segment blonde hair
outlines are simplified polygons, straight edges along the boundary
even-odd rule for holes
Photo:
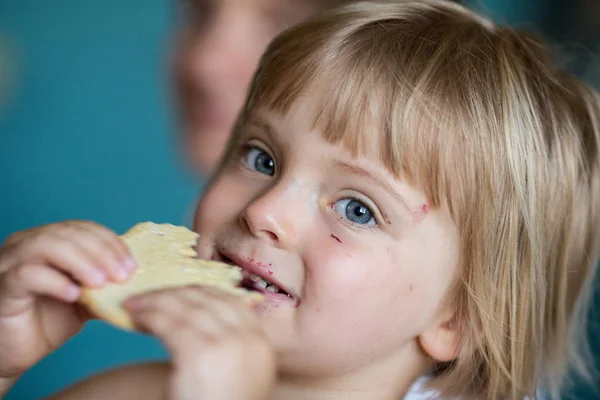
[[[317,93],[315,126],[329,142],[342,144],[356,154],[362,154],[370,143],[377,142],[381,159],[392,173],[424,191],[433,207],[447,207],[461,233],[460,279],[448,302],[456,309],[462,340],[460,355],[454,362],[439,369],[431,384],[445,396],[472,396],[479,399],[522,399],[525,395],[534,396],[537,385],[546,384],[555,390],[566,370],[569,356],[576,360],[581,348],[571,346],[569,326],[575,326],[576,335],[585,333],[585,324],[571,325],[579,298],[580,311],[586,309],[592,272],[598,258],[600,234],[600,98],[595,91],[558,67],[542,43],[531,36],[496,24],[454,3],[430,0],[422,1],[362,1],[328,11],[278,36],[264,54],[238,121],[238,127],[255,107],[263,106],[285,114],[300,96]],[[375,139],[364,134],[376,130],[382,134]]]

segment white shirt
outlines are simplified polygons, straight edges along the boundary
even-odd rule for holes
[[[427,380],[427,377],[421,377],[412,385],[407,393],[403,399],[404,400],[429,400],[436,399],[439,394],[436,390],[429,390],[425,389],[424,385]],[[537,395],[539,399],[543,398],[540,390],[538,389]],[[530,400],[527,396],[524,400]],[[452,400],[450,399],[444,399],[447,400]]]
[[[426,377],[421,377],[412,385],[406,395],[405,395],[403,400],[429,400],[434,398],[440,394],[436,391],[432,390],[428,390],[423,387],[427,379]]]

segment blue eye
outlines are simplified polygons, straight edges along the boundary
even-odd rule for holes
[[[273,176],[275,172],[275,162],[269,154],[262,150],[255,147],[251,147],[248,151],[245,156],[245,161],[248,167],[261,173],[266,175]]]
[[[339,214],[353,223],[361,225],[373,225],[377,223],[369,207],[356,199],[348,198],[344,198],[334,203],[334,210]]]

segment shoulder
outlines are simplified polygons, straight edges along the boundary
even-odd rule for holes
[[[170,372],[170,368],[169,364],[159,362],[127,366],[102,373],[75,385],[62,392],[51,397],[47,400],[74,400],[79,399],[94,400],[98,399],[127,400],[141,398],[149,400],[166,398],[167,382]]]

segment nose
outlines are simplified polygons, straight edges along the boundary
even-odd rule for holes
[[[279,183],[274,186],[252,201],[240,214],[240,223],[244,229],[257,238],[271,242],[276,247],[288,249],[298,245],[302,234],[310,219],[310,197],[294,184]]]

